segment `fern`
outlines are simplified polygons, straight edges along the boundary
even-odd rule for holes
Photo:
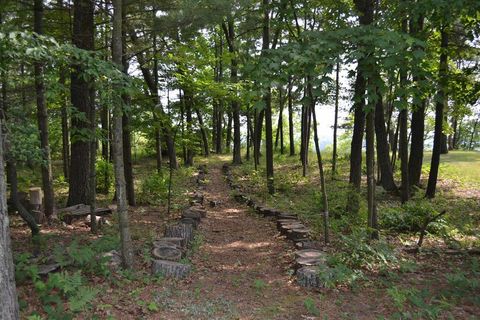
[[[98,289],[93,288],[85,286],[81,286],[78,290],[76,294],[68,299],[68,303],[70,311],[75,312],[79,312],[84,310],[90,305],[91,301],[95,298],[99,291]]]

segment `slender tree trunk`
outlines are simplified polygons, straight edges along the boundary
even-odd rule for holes
[[[310,80],[308,86],[309,95],[310,99],[310,107],[313,119],[314,140],[319,171],[321,187],[322,197],[323,212],[324,234],[324,243],[327,244],[329,243],[329,214],[328,199],[327,195],[323,165],[319,142],[317,124],[315,108],[315,100]]]
[[[54,213],[54,202],[53,179],[49,141],[48,119],[48,115],[45,96],[44,73],[44,65],[40,62],[36,62],[34,65],[36,98],[37,106],[37,114],[38,126],[40,137],[40,143],[43,159],[43,163],[41,167],[43,191],[44,191],[44,211],[46,217],[49,222]],[[41,36],[43,33],[43,0],[34,0],[34,31]]]
[[[90,159],[90,170],[89,189],[90,193],[89,197],[90,213],[90,225],[92,233],[97,233],[98,229],[95,210],[96,210],[96,165],[97,145],[96,128],[97,130],[96,117],[96,111],[94,106],[93,108],[89,120],[91,124],[91,139],[90,150],[91,154]],[[95,98],[95,93],[92,89],[91,94],[91,98],[93,102]]]
[[[5,166],[4,161],[4,152],[3,147],[4,143],[3,124],[3,121],[0,122],[0,258],[0,299],[2,306],[0,309],[0,319],[11,320],[15,320],[20,319],[19,312],[18,300],[15,283],[15,273],[11,247],[7,201],[7,195],[5,174],[4,170]]]
[[[448,138],[446,134],[442,133],[441,140],[441,154],[448,154],[449,149],[448,146]],[[443,122],[447,122],[446,118],[444,118]]]
[[[246,118],[247,122],[247,128],[246,147],[246,158],[244,158],[248,161],[250,160],[250,156],[251,140],[251,133],[252,129],[251,126],[251,122],[250,115],[251,109],[248,105],[247,110]]]
[[[227,129],[226,136],[226,150],[229,154],[231,150],[232,132],[232,120],[233,120],[231,112],[228,112],[227,116],[228,118],[227,122],[227,126],[226,131]]]
[[[124,112],[122,119],[122,129],[123,151],[124,164],[126,187],[126,191],[128,203],[131,206],[136,206],[133,171],[132,150],[131,138],[130,123],[129,115]],[[123,102],[126,106],[130,101],[129,97],[123,96]]]
[[[114,150],[114,162],[116,186],[117,209],[119,220],[122,262],[124,268],[131,268],[133,265],[133,251],[130,233],[126,189],[126,185],[124,173],[122,133],[122,120],[123,110],[122,105],[123,103],[121,95],[119,93],[114,96],[114,136],[113,142]],[[122,70],[122,47],[122,14],[123,0],[113,0],[114,16],[113,14],[112,51],[112,60],[117,66],[119,70]],[[120,91],[121,87],[116,89]]]
[[[453,133],[451,143],[451,150],[455,150],[457,149],[458,133],[458,118],[457,116],[453,116],[452,119],[452,125]]]
[[[423,162],[424,144],[424,131],[425,113],[426,101],[424,100],[418,105],[414,106],[414,109],[412,113],[411,130],[411,143],[409,159],[409,180],[410,186],[419,186],[420,184],[421,171]]]
[[[445,25],[441,30],[441,51],[439,67],[439,87],[436,100],[435,119],[435,126],[433,148],[428,183],[426,193],[426,198],[433,198],[435,197],[438,172],[440,161],[441,148],[443,129],[444,110],[447,100],[445,89],[447,85],[448,61],[448,56],[447,52],[449,41]]]
[[[408,98],[405,93],[401,96],[401,100],[403,103],[403,107],[399,113],[399,155],[401,163],[401,199],[402,203],[408,201],[410,197],[410,187],[408,171],[408,113],[407,102]],[[404,67],[400,71],[400,85],[403,89],[407,87],[407,71]],[[402,31],[406,34],[408,31],[408,21],[406,17],[402,21]]]
[[[188,142],[186,148],[185,166],[189,167],[194,165],[193,159],[194,157],[193,144],[191,140],[193,136],[192,127],[192,111],[194,102],[193,97],[193,93],[188,90],[186,92],[184,89],[184,94],[183,99],[185,108],[186,122],[186,126],[187,138]]]
[[[289,128],[289,144],[290,156],[294,156],[295,154],[294,134],[293,113],[293,105],[292,88],[293,84],[292,83],[292,79],[293,78],[289,77],[288,84],[288,108]]]
[[[64,176],[66,181],[69,181],[70,156],[69,132],[68,117],[68,105],[67,96],[62,90],[61,97],[62,95],[61,117],[62,139],[62,160],[63,170]],[[66,69],[62,69],[60,72],[60,77],[59,81],[62,88],[65,87],[66,75]]]
[[[208,138],[203,120],[202,115],[199,109],[197,108],[195,108],[195,110],[199,124],[202,140],[203,147],[204,151],[204,156],[207,157],[209,156],[209,149]]]
[[[393,171],[390,160],[387,133],[384,122],[384,110],[382,97],[379,91],[379,88],[377,88],[377,93],[378,99],[376,103],[375,112],[375,129],[377,141],[376,145],[377,149],[377,154],[379,167],[381,171],[381,182],[384,189],[388,191],[396,191],[397,189],[393,176]]]
[[[255,133],[254,140],[255,160],[257,165],[260,165],[261,147],[263,128],[263,124],[265,115],[265,109],[262,109],[258,114],[256,118]]]
[[[336,67],[336,77],[335,98],[335,102],[334,121],[333,144],[332,165],[332,179],[334,179],[336,175],[337,171],[336,165],[337,159],[337,133],[338,123],[339,101],[339,97],[340,85],[339,81],[340,69],[340,64],[341,63],[337,62]]]
[[[89,193],[90,163],[90,139],[83,138],[81,132],[90,131],[91,125],[88,120],[92,111],[94,102],[91,99],[91,81],[86,80],[82,73],[82,66],[75,65],[71,74],[71,102],[76,111],[85,115],[83,118],[76,116],[72,118],[71,124],[72,128],[71,133],[71,148],[70,185],[67,206],[88,202]],[[74,0],[74,7],[73,30],[73,44],[79,48],[87,50],[94,50],[94,5],[93,0]]]
[[[350,176],[349,180],[356,190],[360,190],[362,167],[362,154],[363,136],[365,128],[365,117],[364,108],[365,102],[363,96],[366,88],[365,81],[361,71],[360,60],[357,69],[357,76],[355,84],[354,105],[353,107],[354,111],[354,125],[351,145],[350,162]]]
[[[376,207],[375,190],[376,183],[375,182],[375,165],[374,146],[375,128],[374,130],[375,113],[374,109],[367,113],[366,118],[366,151],[367,173],[367,185],[368,219],[368,227],[372,229],[371,237],[374,239],[378,239],[378,228]]]
[[[267,182],[267,186],[269,194],[274,194],[275,190],[274,183],[273,153],[272,125],[272,117],[271,94],[271,88],[267,87],[263,98],[265,103],[265,122],[266,144],[266,160]],[[263,11],[264,15],[263,20],[263,27],[262,54],[266,54],[266,50],[268,50],[270,45],[270,12],[269,8],[270,2],[269,0],[263,0]]]

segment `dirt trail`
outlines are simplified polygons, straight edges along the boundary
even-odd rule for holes
[[[169,297],[175,305],[168,308],[175,313],[169,315],[168,319],[305,319],[301,314],[306,312],[303,306],[304,292],[293,283],[290,275],[292,244],[281,238],[276,230],[274,222],[252,214],[246,206],[236,203],[230,196],[230,190],[223,177],[220,165],[209,166],[207,177],[208,183],[204,193],[207,200],[208,216],[203,219],[198,231],[203,239],[202,244],[192,258],[192,263],[195,268],[189,283],[182,283],[175,289],[180,290]],[[209,200],[217,201],[218,205],[213,208],[208,207]]]

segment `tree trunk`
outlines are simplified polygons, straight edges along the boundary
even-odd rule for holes
[[[265,122],[266,144],[266,162],[267,184],[268,192],[273,195],[275,191],[274,182],[273,153],[272,121],[271,91],[271,87],[267,87],[263,98],[265,103]],[[270,12],[269,10],[270,0],[263,0],[263,14],[264,12],[263,27],[262,54],[266,54],[266,50],[268,50],[270,45]]]
[[[378,239],[378,228],[376,207],[375,190],[376,183],[375,182],[375,174],[374,143],[375,131],[374,127],[375,117],[375,113],[374,109],[367,113],[366,118],[366,151],[367,173],[367,191],[368,213],[368,227],[373,230],[371,236],[374,239]]]
[[[194,153],[192,140],[193,136],[192,127],[192,110],[194,107],[193,93],[188,90],[184,91],[185,110],[186,120],[187,138],[188,142],[186,148],[186,157],[185,166],[189,167],[194,165]]]
[[[71,159],[69,189],[69,193],[67,206],[71,206],[76,204],[87,203],[89,195],[90,161],[90,139],[83,137],[81,133],[86,131],[90,131],[91,125],[88,120],[92,111],[94,102],[91,99],[91,92],[92,88],[90,82],[83,75],[81,66],[76,65],[72,67],[71,80],[71,102],[76,111],[84,114],[84,118],[76,116],[72,118],[71,125]],[[73,32],[73,44],[79,48],[87,50],[94,50],[94,5],[93,0],[75,0],[74,5]]]
[[[441,140],[441,154],[448,154],[449,149],[448,146],[448,138],[446,134],[442,133]],[[441,122],[446,122],[446,119],[445,119]]]
[[[377,95],[378,99],[376,103],[375,110],[375,129],[377,141],[376,145],[377,149],[377,154],[379,167],[381,171],[381,182],[384,189],[388,191],[396,191],[397,187],[394,180],[392,167],[390,160],[387,133],[385,126],[384,115],[384,107],[382,97],[378,87],[377,89]]]
[[[252,129],[250,115],[251,110],[249,106],[248,105],[246,117],[247,123],[247,129],[246,148],[246,158],[244,158],[248,161],[250,160],[250,156],[251,140],[252,135],[251,134]]]
[[[122,116],[122,131],[123,149],[124,169],[125,171],[126,191],[128,203],[131,206],[136,206],[133,171],[132,150],[130,124],[129,115],[124,112]],[[123,102],[126,106],[130,101],[129,97],[123,96]]]
[[[340,68],[340,64],[341,63],[337,62],[336,67],[336,78],[335,97],[335,101],[334,122],[333,143],[332,164],[332,179],[334,179],[336,175],[337,171],[336,165],[337,159],[337,133],[338,123],[339,101],[339,95],[340,87],[339,80]]]
[[[238,83],[238,63],[236,58],[237,50],[235,44],[235,34],[233,17],[229,15],[228,21],[228,25],[223,24],[223,27],[227,41],[229,49],[231,56],[232,54],[230,71],[231,75],[230,79],[233,84]],[[241,155],[240,114],[240,106],[235,96],[234,100],[232,100],[231,105],[233,120],[233,160],[233,164],[238,165],[242,163],[241,159]]]
[[[3,124],[3,120],[0,123],[0,256],[2,257],[0,260],[0,301],[2,302],[2,306],[0,309],[0,319],[11,320],[15,320],[19,319],[19,312],[18,299],[15,284],[15,274],[11,246],[7,202],[7,194],[4,167],[5,169],[4,158],[4,152],[3,147],[4,143]]]
[[[203,120],[202,115],[199,109],[197,108],[195,108],[196,113],[200,129],[202,139],[202,143],[204,151],[204,156],[207,157],[209,156],[209,149],[208,138]]]
[[[114,121],[114,137],[113,141],[114,161],[117,202],[117,209],[119,220],[122,262],[124,268],[131,268],[133,265],[133,251],[130,233],[127,202],[126,187],[124,172],[123,156],[122,129],[123,102],[120,92],[114,96],[114,112],[113,117]],[[112,60],[117,66],[119,70],[122,70],[122,47],[122,18],[123,0],[113,0],[114,15],[113,16],[112,49]],[[117,88],[116,92],[121,91],[121,88]]]
[[[410,186],[420,186],[421,171],[423,162],[424,144],[424,133],[425,113],[426,101],[424,100],[418,105],[414,106],[414,109],[412,113],[411,128],[411,142],[409,160],[409,180]]]
[[[40,139],[40,146],[42,151],[43,163],[41,167],[43,191],[44,191],[44,211],[46,218],[50,221],[54,213],[54,202],[53,179],[49,141],[48,116],[45,96],[44,73],[44,65],[40,62],[36,62],[34,65],[36,98],[37,106],[37,116]],[[41,36],[43,33],[43,0],[35,0],[34,5],[34,31]]]
[[[289,128],[289,144],[290,156],[294,156],[295,155],[294,134],[293,113],[293,105],[292,88],[293,84],[292,83],[292,77],[289,77],[288,84],[288,108]]]
[[[360,63],[360,60],[357,69],[357,76],[355,84],[354,103],[353,110],[354,108],[354,123],[353,134],[351,143],[350,164],[350,176],[349,180],[356,190],[360,190],[362,167],[362,156],[363,136],[365,128],[365,119],[364,106],[365,102],[363,97],[366,87],[365,80],[362,74]]]
[[[321,187],[322,197],[323,212],[324,234],[324,243],[327,244],[329,243],[329,215],[328,200],[326,188],[324,172],[323,165],[319,143],[317,124],[315,108],[315,100],[313,96],[313,92],[310,81],[308,89],[310,98],[311,107],[310,107],[312,114],[313,120],[314,140],[319,171]]]
[[[399,113],[399,155],[401,163],[401,199],[402,203],[408,201],[410,197],[410,187],[408,171],[408,113],[407,102],[408,98],[405,93],[401,97],[401,101],[403,102],[403,106]],[[407,87],[407,71],[404,67],[400,71],[400,85],[403,89]],[[407,24],[408,22],[406,18],[402,20],[402,30],[404,33],[408,33]]]
[[[448,78],[448,57],[447,52],[449,40],[445,25],[441,30],[441,51],[439,67],[439,87],[437,95],[435,113],[435,124],[433,148],[428,183],[426,193],[426,198],[433,198],[435,197],[440,159],[443,130],[444,109],[447,103],[447,99],[445,90],[447,85]]]
[[[228,112],[227,116],[228,118],[227,122],[227,126],[226,131],[227,129],[226,136],[226,150],[229,154],[231,150],[232,132],[232,116],[231,112]]]
[[[63,87],[65,87],[66,75],[66,69],[61,69],[60,74],[59,81],[62,87],[62,91],[61,96],[62,96],[61,117],[62,139],[62,160],[63,170],[64,176],[66,181],[69,181],[70,157],[69,133],[68,116],[68,99],[67,95],[63,92]]]

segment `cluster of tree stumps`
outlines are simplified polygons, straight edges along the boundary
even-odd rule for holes
[[[206,217],[207,212],[203,205],[204,201],[204,197],[201,192],[197,191],[192,194],[190,206],[183,211],[180,218],[174,222],[166,226],[163,237],[153,242],[152,257],[153,255],[152,268],[152,274],[161,275],[168,278],[182,279],[188,276],[191,271],[191,265],[181,260],[186,257],[187,251],[194,239],[194,233],[202,219]],[[206,168],[200,165],[197,180],[197,185],[203,189],[205,185],[205,180]]]
[[[278,231],[287,239],[291,240],[297,249],[295,256],[294,268],[297,282],[300,286],[308,288],[323,288],[324,284],[319,276],[319,266],[326,266],[327,254],[321,250],[322,246],[320,242],[316,241],[311,238],[312,231],[300,221],[297,214],[282,211],[262,205],[255,200],[243,193],[239,185],[235,183],[232,173],[228,164],[224,164],[223,169],[228,184],[235,192],[233,196],[237,202],[245,204],[254,209],[255,212],[266,218],[275,220]]]

